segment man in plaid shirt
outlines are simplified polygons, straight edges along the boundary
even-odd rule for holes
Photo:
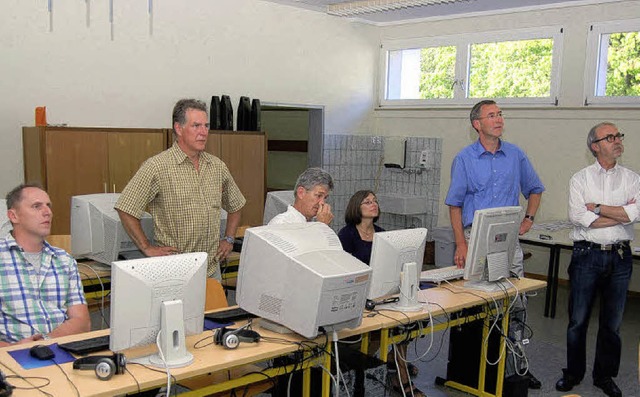
[[[0,239],[0,346],[5,346],[15,343],[22,343],[80,333],[89,331],[91,326],[89,314],[75,260],[63,250],[50,245],[44,240],[50,233],[52,217],[51,202],[47,193],[36,185],[20,185],[7,194],[7,215],[13,226],[13,231]]]
[[[205,150],[209,132],[209,127],[206,103],[193,99],[182,99],[175,104],[173,112],[174,142],[172,147],[146,160],[124,189],[115,206],[124,228],[141,252],[150,257],[190,252],[206,252],[208,256],[208,276],[220,280],[221,276],[219,262],[225,259],[233,249],[234,237],[241,218],[241,210],[246,201],[225,163]],[[141,228],[140,218],[145,210],[151,214],[154,222],[154,242],[149,241]],[[224,238],[220,234],[220,218],[222,208],[228,213]]]

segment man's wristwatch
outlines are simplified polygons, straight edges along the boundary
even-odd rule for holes
[[[532,215],[526,214],[524,218],[527,219],[528,219],[532,222],[534,222],[534,215]]]
[[[223,240],[233,245],[235,241],[235,238],[231,236],[226,236],[220,240]]]
[[[602,204],[596,204],[594,210],[593,209],[594,214],[599,215],[600,215],[601,210],[600,205]]]

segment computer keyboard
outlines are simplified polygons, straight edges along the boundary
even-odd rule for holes
[[[76,355],[85,355],[94,352],[109,350],[109,346],[110,336],[108,335],[101,336],[87,339],[74,341],[66,343],[58,344],[59,347],[64,350]]]
[[[455,266],[451,266],[449,267],[437,268],[430,270],[422,271],[421,273],[420,280],[423,282],[427,282],[439,284],[443,281],[454,280],[462,278],[464,275],[464,268],[458,268]]]
[[[223,324],[237,321],[238,320],[243,320],[251,318],[255,318],[256,316],[250,313],[239,307],[235,307],[233,308],[213,313],[205,314],[205,318],[220,324]]]

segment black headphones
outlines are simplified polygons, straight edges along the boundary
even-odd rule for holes
[[[12,395],[12,390],[13,392],[14,387],[7,382],[4,372],[0,371],[0,397],[7,397]]]
[[[90,356],[77,359],[73,362],[73,369],[86,370],[94,369],[97,377],[101,380],[108,380],[115,374],[124,374],[126,366],[126,358],[124,354],[120,353],[115,353],[111,356]]]
[[[237,329],[232,329],[224,327],[217,329],[214,334],[214,344],[221,345],[228,349],[236,349],[241,342],[259,342],[261,337],[259,333],[255,331],[247,329],[245,329],[251,325],[249,323]]]

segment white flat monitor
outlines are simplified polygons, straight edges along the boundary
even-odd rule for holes
[[[246,230],[239,266],[236,300],[241,308],[262,318],[261,327],[268,324],[265,320],[287,328],[307,338],[316,338],[321,327],[327,332],[344,328],[352,328],[360,325],[365,304],[371,270],[368,266],[343,250],[336,233],[325,224],[318,222],[253,227]]]
[[[487,291],[499,291],[506,287],[497,282],[510,277],[510,270],[518,240],[520,226],[523,216],[523,208],[516,206],[484,209],[475,211],[468,248],[465,266],[464,279],[468,280],[464,287],[480,289]]]
[[[268,192],[266,197],[265,204],[263,219],[263,225],[267,225],[272,218],[279,214],[287,211],[289,205],[293,205],[294,201],[294,190],[287,190],[285,191],[276,191]]]
[[[135,244],[124,230],[117,212],[114,207],[120,195],[119,193],[105,193],[101,194],[94,194],[73,196],[71,200],[71,255],[77,258],[85,257],[104,264],[109,264],[122,256],[128,259],[144,257]],[[140,220],[143,230],[149,241],[153,242],[153,221],[150,215],[145,212]]]
[[[406,264],[415,263],[415,282],[406,280],[413,284],[405,286],[412,289],[413,295],[419,287],[421,270],[424,260],[424,256],[427,234],[427,228],[408,229],[380,232],[374,234],[370,264],[372,271],[372,276],[368,299],[374,300],[401,292],[401,276]]]
[[[193,361],[193,356],[186,350],[185,336],[203,333],[206,285],[207,253],[199,252],[113,262],[111,279],[110,338],[110,350],[115,352],[134,347],[155,344],[160,331],[160,344],[164,360],[158,355],[150,356],[150,364],[161,367],[180,367],[188,365]]]
[[[0,238],[4,238],[13,228],[11,223],[8,217],[7,212],[8,212],[6,204],[6,199],[0,199]]]

